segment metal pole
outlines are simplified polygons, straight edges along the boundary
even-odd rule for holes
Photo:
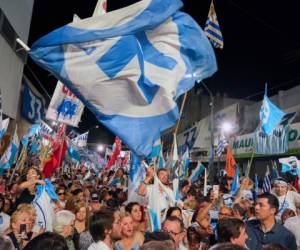
[[[214,161],[214,97],[212,93],[205,83],[203,82],[205,81],[201,81],[202,84],[205,89],[208,93],[210,97],[210,104],[209,102],[210,108],[210,139],[211,153],[212,155],[209,160],[209,167],[208,165],[209,172],[209,176],[211,181],[213,181],[215,176]]]

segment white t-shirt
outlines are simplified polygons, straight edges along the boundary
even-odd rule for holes
[[[1,212],[0,215],[0,235],[2,235],[5,231],[6,230],[9,228],[10,224],[10,216],[3,212]]]
[[[158,200],[158,204],[160,205],[160,211],[164,210],[165,208],[166,210],[171,206],[173,206],[172,202],[169,197],[173,197],[173,190],[170,188],[166,186],[164,186],[165,188],[165,192],[159,193],[161,194],[157,196]],[[146,187],[147,189],[146,198],[150,199],[149,198],[153,188],[153,183],[152,185],[147,185]]]
[[[111,250],[111,248],[106,245],[103,241],[98,241],[97,243],[93,243],[89,246],[88,250]]]
[[[282,196],[278,196],[274,193],[277,198],[278,198],[279,202],[279,212],[278,210],[277,216],[279,216],[280,218],[281,215],[287,208],[292,210],[296,212],[296,204],[300,204],[300,194],[297,193],[293,191],[288,191],[287,194]]]

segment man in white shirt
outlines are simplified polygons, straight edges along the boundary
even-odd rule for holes
[[[158,204],[160,205],[160,209],[161,211],[166,210],[171,206],[175,205],[171,203],[173,203],[173,202],[171,198],[172,197],[174,196],[173,191],[172,189],[168,187],[169,178],[168,173],[166,169],[161,168],[157,170],[157,176],[160,181],[163,186],[160,186],[160,195],[156,196],[158,197]],[[146,178],[143,183],[141,183],[138,189],[138,194],[147,198],[149,198],[153,188],[153,184],[149,184],[151,178],[146,177]]]
[[[116,213],[110,209],[102,209],[95,212],[91,217],[89,223],[89,231],[94,241],[89,247],[88,250],[112,250],[113,246],[114,240],[119,239],[121,234],[120,229],[120,219],[117,215],[116,217]]]

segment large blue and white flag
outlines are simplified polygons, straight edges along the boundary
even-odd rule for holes
[[[161,132],[174,125],[179,116],[177,105],[175,99],[193,87],[196,80],[200,80],[211,76],[217,69],[214,52],[205,34],[194,20],[188,15],[179,11],[183,4],[180,0],[144,0],[125,8],[94,17],[71,23],[50,33],[33,44],[30,54],[34,61],[51,72],[67,86],[96,116],[103,124],[124,141],[127,146],[140,156],[148,156],[156,139],[160,137]]]
[[[0,129],[0,140],[2,139],[6,132],[9,124],[10,118],[6,118],[6,119],[2,121],[2,125]]]
[[[16,127],[14,134],[14,135],[9,145],[4,153],[1,158],[0,163],[0,175],[3,175],[4,172],[11,167],[14,162],[16,155],[18,151],[19,143],[19,141],[17,133],[17,129]]]
[[[214,7],[213,0],[212,1],[210,7],[207,21],[204,29],[205,33],[212,43],[215,48],[218,48],[223,49],[224,45],[224,43],[221,31],[217,18],[216,12]]]
[[[203,172],[204,172],[205,168],[203,165],[199,160],[198,163],[195,169],[194,168],[190,176],[189,177],[189,181],[192,183],[197,181]]]
[[[266,85],[264,97],[262,106],[260,112],[260,118],[261,128],[264,133],[268,135],[270,135],[276,127],[281,121],[285,114],[284,112],[271,102],[267,95],[267,85]]]

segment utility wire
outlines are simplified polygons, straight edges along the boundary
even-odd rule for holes
[[[300,77],[296,77],[292,79],[282,83],[276,85],[270,88],[267,89],[269,90],[273,90],[278,88],[284,85],[288,84],[297,80],[300,80]],[[243,99],[249,99],[256,96],[263,94],[264,94],[264,90],[262,91],[260,91],[246,97],[242,98]]]

